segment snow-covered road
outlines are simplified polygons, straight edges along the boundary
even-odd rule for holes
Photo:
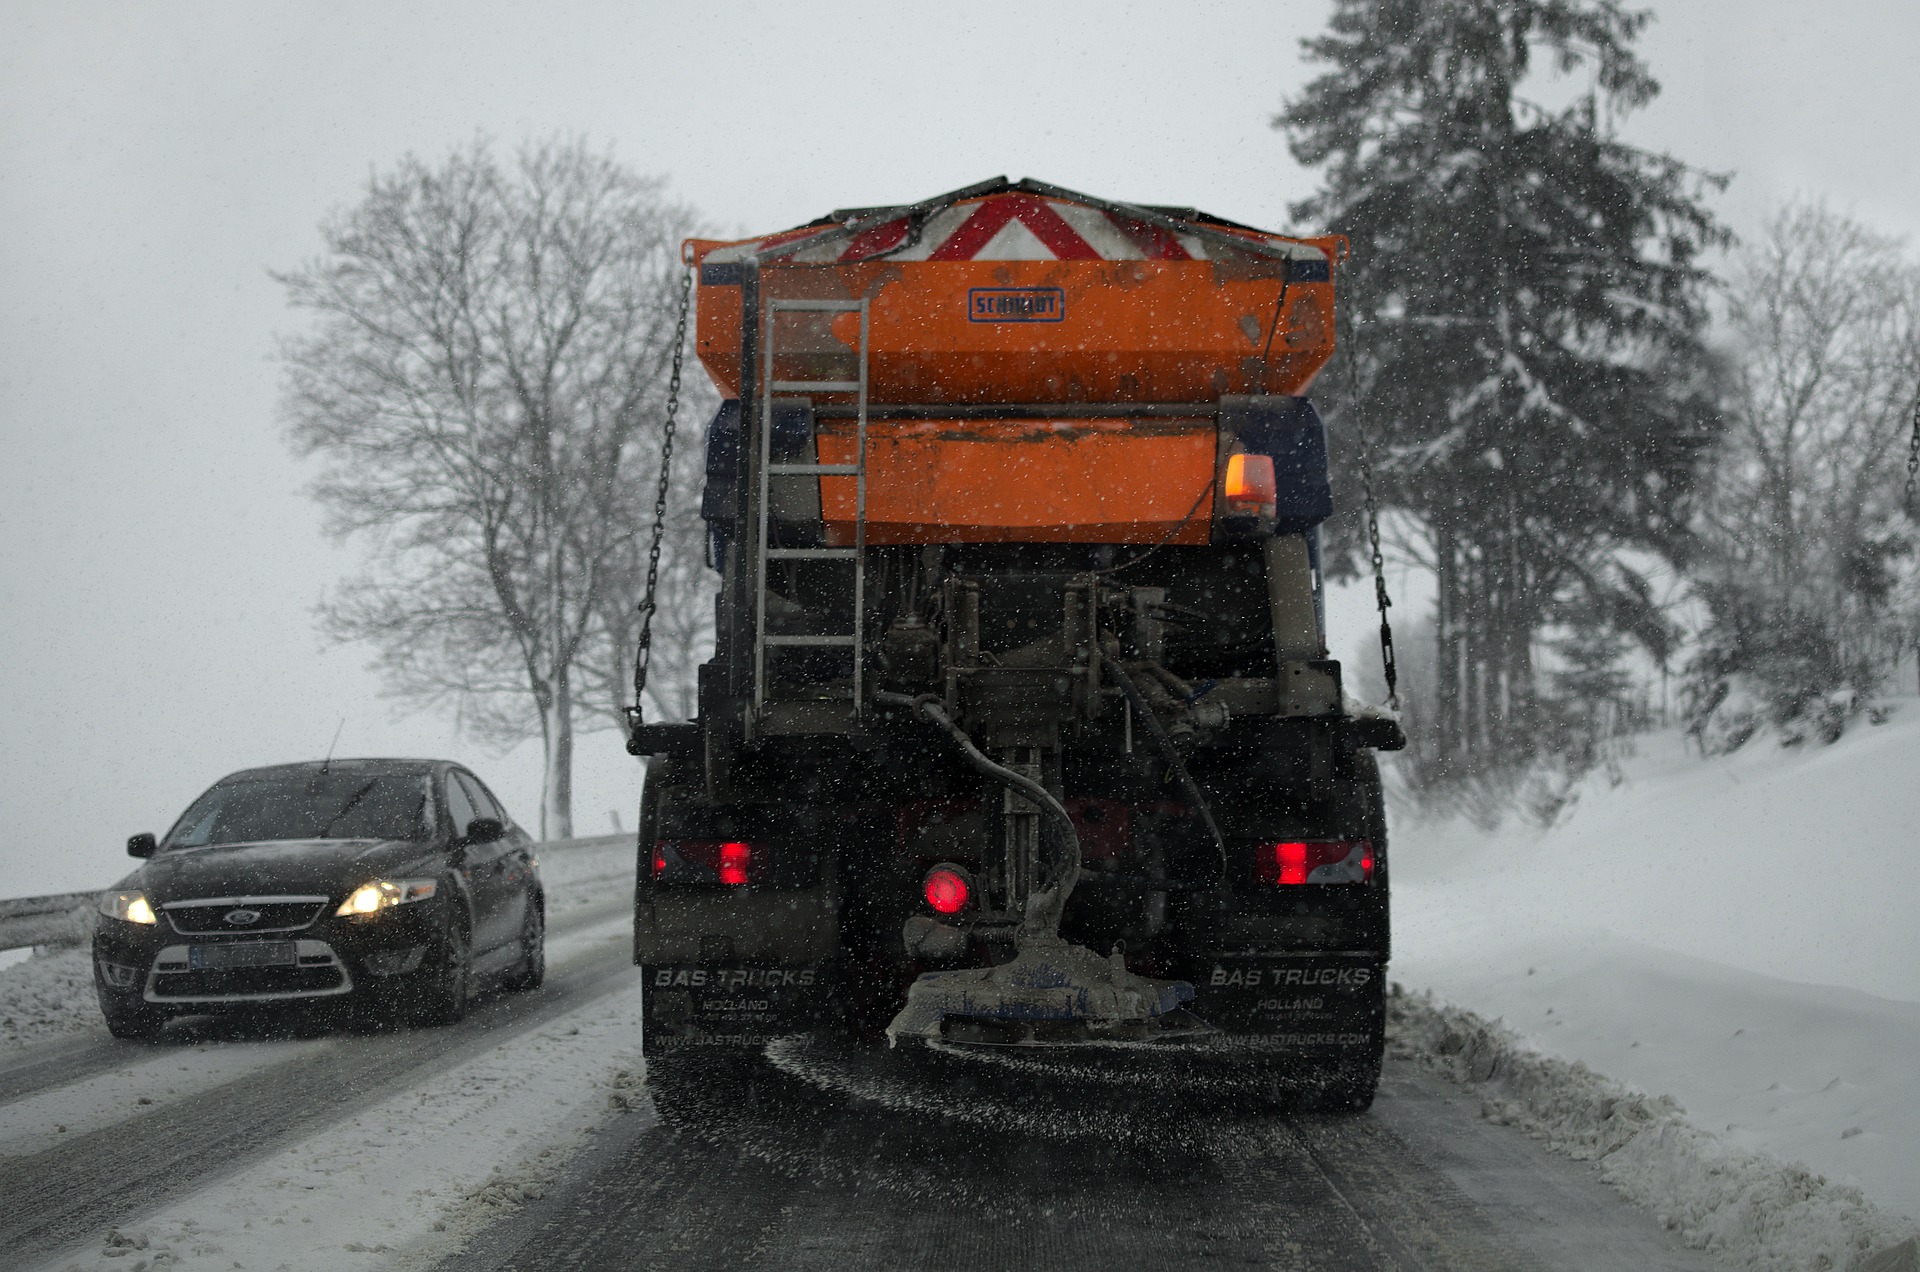
[[[86,1013],[37,1008],[20,1014],[29,1041],[0,1056],[0,1249],[8,1266],[135,1272],[174,1270],[648,1266],[810,1268],[859,1266],[1170,1267],[1262,1261],[1291,1267],[1710,1267],[1605,1187],[1595,1173],[1477,1115],[1476,1102],[1414,1066],[1396,1062],[1374,1114],[1354,1122],[1245,1113],[1229,1093],[1176,1100],[1146,1089],[1090,1112],[1074,1086],[1007,1090],[949,1075],[935,1082],[932,1105],[902,1102],[927,1079],[886,1054],[789,1046],[740,1088],[680,1083],[674,1125],[663,1124],[642,1084],[637,986],[629,963],[631,847],[618,843],[542,855],[553,913],[548,984],[537,995],[494,997],[456,1028],[272,1038],[208,1025],[155,1048],[113,1042]],[[986,1134],[980,1116],[994,1109],[1017,1133]],[[24,964],[19,984],[46,986],[45,972]]]
[[[1394,1061],[1373,1112],[1361,1117],[1287,1116],[1259,1110],[1204,1074],[1119,1087],[1070,1069],[1040,1076],[954,1054],[932,1057],[798,1041],[769,1048],[770,1062],[713,1081],[713,1074],[668,1074],[667,1099],[612,1121],[550,1189],[442,1266],[447,1272],[654,1268],[707,1272],[745,1268],[830,1272],[869,1268],[1091,1270],[1261,1267],[1339,1272],[1362,1269],[1630,1269],[1634,1272],[1716,1268],[1606,1188],[1593,1170],[1479,1117],[1478,1101],[1413,1065]]]
[[[1429,826],[1400,832],[1397,978],[1506,1019],[1516,1034],[1435,1002],[1396,997],[1393,1056],[1375,1110],[1357,1120],[1276,1116],[1208,1083],[1023,1085],[968,1069],[927,1074],[899,1056],[797,1041],[778,1045],[731,1080],[643,1087],[637,982],[630,965],[631,844],[617,839],[542,851],[552,917],[549,982],[539,994],[488,999],[458,1028],[286,1037],[202,1024],[156,1048],[114,1042],[98,1025],[80,952],[42,956],[0,975],[0,1264],[79,1271],[393,1269],[1003,1267],[1579,1268],[1850,1267],[1849,1258],[1903,1235],[1897,1218],[1780,1160],[1838,1146],[1856,1171],[1897,1183],[1910,1163],[1913,1004],[1783,982],[1754,969],[1772,949],[1720,963],[1648,944],[1645,911],[1676,903],[1607,887],[1673,869],[1629,824],[1651,811],[1685,828],[1691,868],[1778,867],[1746,811],[1750,834],[1727,847],[1655,776],[1640,800],[1598,794],[1556,834],[1487,836]],[[1868,736],[1864,759],[1898,765],[1920,729]],[[1836,933],[1835,965],[1881,946],[1872,931]],[[1587,1060],[1649,1093],[1646,1097],[1555,1057]],[[1750,879],[1738,915],[1779,900]],[[1868,791],[1831,801],[1879,817]],[[1752,781],[1787,806],[1805,795]],[[1829,788],[1832,764],[1801,764]],[[1813,894],[1836,903],[1859,894],[1829,887]],[[1717,1263],[1682,1240],[1714,1241]],[[1593,863],[1595,833],[1616,851]],[[1696,923],[1674,943],[1707,939]]]

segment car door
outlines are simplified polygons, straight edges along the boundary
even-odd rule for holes
[[[516,926],[526,906],[539,891],[536,858],[536,846],[530,835],[513,820],[483,781],[470,773],[465,775],[471,784],[476,807],[482,816],[495,817],[506,829],[502,859],[503,874],[510,894],[507,904]]]
[[[522,904],[510,838],[506,835],[489,843],[468,843],[465,849],[466,866],[475,904],[475,952],[494,949],[518,938],[522,914]],[[468,821],[489,817],[506,825],[495,803],[483,794],[476,779],[457,768],[449,774],[449,798],[454,807],[467,809]]]
[[[476,953],[489,948],[495,941],[494,933],[498,925],[498,897],[494,879],[494,844],[475,845],[467,842],[470,825],[479,815],[471,796],[458,780],[457,771],[449,770],[444,776],[446,804],[452,825],[454,859],[470,905],[472,917],[472,947]]]

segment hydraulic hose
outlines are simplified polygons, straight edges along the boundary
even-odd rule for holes
[[[1080,848],[1071,817],[1061,802],[1039,782],[995,762],[976,746],[970,737],[949,718],[933,696],[915,697],[881,690],[873,695],[876,702],[915,710],[950,734],[976,769],[1016,790],[1052,815],[1060,825],[1068,851],[1058,873],[1027,899],[1019,932],[1020,939],[1057,936],[1066,903],[1080,876]]]
[[[1218,849],[1220,861],[1221,885],[1225,885],[1230,873],[1227,849],[1224,838],[1200,789],[1183,762],[1161,722],[1116,657],[1102,661],[1103,668],[1111,673],[1126,695],[1134,710],[1142,716],[1150,734],[1187,794]]]

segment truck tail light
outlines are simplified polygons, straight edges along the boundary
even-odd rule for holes
[[[1277,493],[1274,463],[1271,455],[1240,453],[1228,457],[1222,488],[1223,497],[1229,513],[1274,516],[1277,504]]]
[[[943,864],[930,869],[923,879],[923,895],[929,907],[942,916],[955,914],[966,908],[971,899],[972,887],[968,873],[960,867]]]
[[[1352,883],[1370,883],[1374,874],[1374,854],[1370,839],[1351,840],[1285,841],[1260,845],[1255,854],[1255,878],[1257,883],[1275,885]]]
[[[655,842],[651,877],[658,883],[716,883],[728,886],[744,885],[754,881],[756,861],[753,846],[745,841],[725,841],[664,839]]]

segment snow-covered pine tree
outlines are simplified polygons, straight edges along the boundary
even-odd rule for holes
[[[1720,426],[1704,348],[1701,250],[1729,239],[1700,201],[1721,179],[1618,140],[1612,123],[1654,97],[1659,87],[1631,46],[1648,17],[1607,0],[1337,0],[1328,32],[1304,41],[1308,58],[1328,68],[1275,118],[1301,163],[1324,170],[1323,189],[1291,209],[1298,221],[1350,235],[1354,254],[1343,271],[1352,398],[1338,367],[1322,381],[1337,446],[1351,464],[1361,431],[1372,439],[1382,500],[1408,513],[1438,578],[1434,701],[1423,776],[1440,781],[1507,766],[1538,752],[1535,638],[1574,597],[1598,602],[1589,612],[1621,612],[1646,591],[1621,574],[1623,548],[1671,549],[1682,531],[1685,498]],[[1545,89],[1574,99],[1556,108],[1526,98]],[[1657,628],[1654,614],[1628,623]]]

